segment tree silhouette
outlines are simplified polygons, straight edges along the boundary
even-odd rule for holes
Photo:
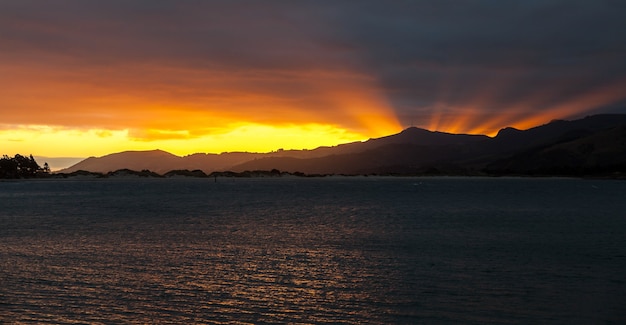
[[[8,179],[29,178],[37,177],[47,175],[50,171],[49,167],[46,163],[42,169],[35,160],[32,155],[28,157],[17,154],[12,158],[4,154],[0,161],[0,178]]]

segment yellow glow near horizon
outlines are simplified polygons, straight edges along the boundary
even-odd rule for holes
[[[113,69],[90,65],[70,72],[47,64],[4,65],[0,62],[0,68],[6,72],[0,80],[0,88],[7,91],[0,98],[0,106],[7,108],[0,125],[0,153],[10,154],[19,153],[53,157],[72,156],[76,157],[99,156],[122,151],[160,149],[179,155],[240,151],[267,152],[279,149],[309,149],[389,135],[403,130],[394,111],[385,95],[372,76],[356,71],[329,69],[257,70],[203,69],[151,64],[139,65],[117,64]]]
[[[214,133],[197,136],[190,135],[187,131],[141,130],[141,135],[149,134],[150,138],[133,136],[139,131],[127,130],[112,130],[98,129],[80,130],[37,125],[22,126],[0,131],[0,143],[2,143],[2,154],[12,155],[17,153],[21,154],[54,157],[78,157],[99,156],[127,150],[147,150],[160,149],[181,156],[197,153],[217,153],[233,151],[268,152],[280,149],[312,149],[322,146],[330,146],[345,143],[366,140],[367,136],[331,125],[315,124],[274,126],[258,124],[242,124]],[[158,134],[166,134],[160,140]]]

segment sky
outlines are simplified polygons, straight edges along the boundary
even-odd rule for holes
[[[626,0],[552,0],[324,1],[206,1],[122,0],[92,1],[0,0],[0,154],[30,154],[53,157],[88,157],[129,150],[161,149],[180,155],[234,151],[268,152],[279,149],[306,149],[390,135],[410,126],[445,132],[495,135],[499,129],[509,126],[524,129],[558,119],[572,119],[600,113],[626,113]]]

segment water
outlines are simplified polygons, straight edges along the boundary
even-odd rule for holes
[[[0,323],[187,323],[242,324],[285,323],[402,324],[431,323],[442,324],[625,323],[626,315],[626,182],[606,180],[486,178],[336,178],[312,179],[208,179],[119,179],[0,182]]]

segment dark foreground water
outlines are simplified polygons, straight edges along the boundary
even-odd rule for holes
[[[0,182],[0,323],[226,323],[230,324],[303,323],[522,324],[544,323],[565,324],[626,324],[626,182],[605,180],[448,178],[352,178],[282,179],[203,179],[61,180]]]

